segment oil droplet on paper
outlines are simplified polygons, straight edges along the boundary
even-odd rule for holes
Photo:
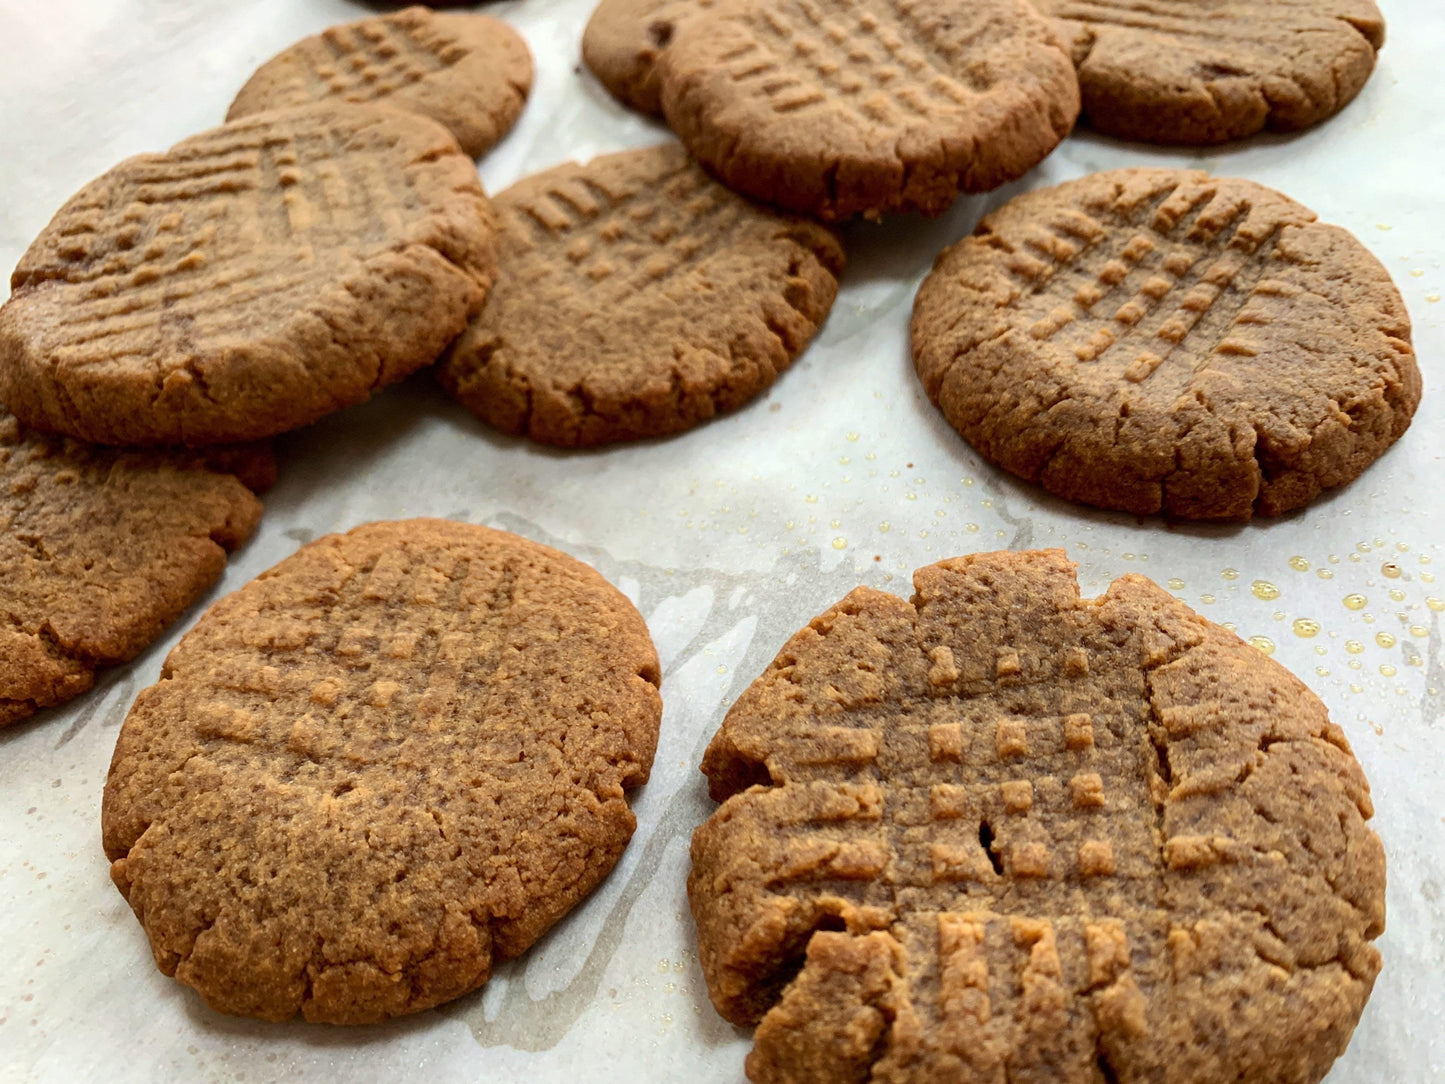
[[[1381,572],[1386,578],[1397,579],[1402,575],[1402,570],[1394,561],[1390,561],[1383,564],[1381,568]]]
[[[1437,597],[1429,596],[1425,601],[1428,608],[1433,611],[1438,612],[1445,611],[1445,603]]]
[[[1420,638],[1424,638],[1429,636],[1429,631],[1426,627],[1419,625],[1411,625],[1409,629],[1410,635]]]
[[[1367,598],[1360,594],[1349,594],[1343,599],[1343,603],[1346,608],[1353,611],[1362,611],[1367,604]]]
[[[1280,598],[1280,591],[1274,584],[1263,580],[1255,580],[1252,585],[1251,590],[1255,597],[1265,601],[1271,601]]]
[[[805,498],[806,503],[813,504],[817,504],[819,499],[818,496],[813,494],[808,494]]]
[[[1388,632],[1382,631],[1376,634],[1375,639],[1376,643],[1381,647],[1386,649],[1394,647],[1397,641],[1394,635]]]
[[[1391,589],[1389,592],[1389,596],[1392,601],[1399,602],[1404,601],[1405,597],[1405,592],[1399,589]]]
[[[833,538],[832,547],[836,550],[842,550],[846,548],[848,544],[846,538],[842,537]]]
[[[1352,654],[1361,654],[1364,650],[1364,646],[1360,641],[1351,639],[1346,641],[1345,646],[1346,651]]]
[[[891,523],[887,521],[879,523],[878,530],[883,533],[888,533],[891,529]]]
[[[1316,670],[1317,676],[1326,677],[1330,676],[1330,670],[1324,667],[1317,667]]]
[[[851,442],[856,442],[859,438],[859,434],[856,432],[850,432],[846,434],[846,439]]]
[[[1318,635],[1321,630],[1320,622],[1306,618],[1298,618],[1293,623],[1293,630],[1296,635],[1303,638],[1312,638]]]
[[[1382,676],[1389,677],[1394,677],[1397,673],[1396,667],[1388,664],[1384,664],[1380,666],[1380,672]]]
[[[966,532],[977,533],[980,529],[978,524],[974,523],[969,523],[965,525]]]
[[[1306,572],[1310,570],[1310,562],[1302,556],[1292,556],[1289,561],[1290,567],[1299,572]]]
[[[1239,575],[1238,570],[1231,568],[1226,568],[1219,573],[1223,579],[1231,581],[1238,579]]]
[[[1323,580],[1328,580],[1333,579],[1334,575],[1333,571],[1327,568],[1320,568],[1317,572],[1318,577]]]
[[[717,667],[716,672],[721,675],[724,675],[728,673],[728,668],[725,664],[721,664]]]
[[[1276,649],[1276,645],[1270,638],[1262,636],[1253,636],[1248,639],[1248,643],[1267,656],[1273,654]]]
[[[1357,683],[1352,683],[1348,686],[1351,693],[1360,693],[1364,690],[1361,685]]]
[[[1216,602],[1216,598],[1211,594],[1205,594],[1200,597],[1201,603],[1207,605],[1213,604]]]
[[[1425,583],[1435,583],[1435,577],[1433,573],[1429,572],[1421,572],[1419,575],[1420,580]]]
[[[1221,627],[1233,633],[1237,631],[1237,625],[1233,622],[1226,621],[1222,623]]]
[[[1172,578],[1167,581],[1167,586],[1172,590],[1177,591],[1185,589],[1185,584],[1183,580],[1178,578]]]

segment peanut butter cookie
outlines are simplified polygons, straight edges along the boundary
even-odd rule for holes
[[[660,712],[658,657],[636,608],[592,569],[556,551],[503,532],[446,520],[375,523],[317,540],[211,608],[168,657],[159,683],[140,693],[120,734],[105,791],[101,826],[114,880],[146,930],[159,969],[194,988],[216,1010],[280,1021],[299,1012],[312,1021],[363,1023],[422,1010],[484,985],[495,961],[520,954],[591,891],[615,865],[636,826],[624,792],[646,781],[656,748]]]
[[[313,106],[251,116],[185,140],[167,152],[130,158],[81,190],[63,207],[22,258],[12,277],[12,294],[0,310],[0,398],[24,423],[100,443],[196,445],[259,439],[310,423],[431,362],[480,307],[495,272],[494,222],[474,167],[447,131],[428,119],[372,106]]]
[[[733,189],[755,198],[830,220],[908,210],[939,214],[962,192],[988,191],[1029,171],[1067,135],[1079,112],[1078,82],[1068,57],[1048,23],[1024,0],[814,0],[725,0],[683,22],[657,62],[666,119],[695,157]]]
[[[525,179],[498,196],[500,278],[484,309],[438,364],[439,377],[450,393],[477,415],[501,430],[558,446],[592,445],[675,433],[738,406],[768,387],[804,348],[832,306],[845,257],[837,236],[819,224],[760,208],[716,183],[675,143],[560,166]]]
[[[758,1027],[746,1071],[759,1084],[855,1080],[1097,1084],[1101,1081],[1318,1082],[1347,1044],[1382,963],[1373,942],[1385,925],[1385,863],[1365,779],[1344,735],[1315,696],[1283,668],[1140,576],[1124,576],[1097,599],[1081,600],[1073,568],[1061,551],[979,554],[919,569],[912,601],[860,587],[796,635],[730,711],[702,763],[720,807],[694,835],[689,891],[709,993],[727,1020]]]
[[[1130,169],[1096,175],[1019,197],[982,221],[975,234],[942,253],[916,297],[912,323],[914,362],[929,395],[956,429],[985,457],[1062,497],[1106,508],[1195,519],[1248,520],[1255,511],[1273,516],[1300,507],[1325,489],[1350,483],[1407,430],[1422,393],[1407,311],[1385,268],[1354,236],[1279,193],[1252,182],[1185,171]]]
[[[509,131],[522,112],[533,82],[533,61],[524,39],[507,24],[480,14],[438,13],[419,5],[400,11],[331,28],[294,44],[261,66],[240,91],[227,113],[228,122],[261,111],[329,101],[383,105],[428,117],[450,130],[468,155],[479,158]]]
[[[97,667],[132,660],[222,575],[228,554],[248,538],[260,518],[261,505],[252,492],[269,486],[276,468],[268,448],[211,448],[208,453],[120,451],[26,430],[0,407],[0,728],[89,690]]]
[[[1033,0],[1042,15],[1055,17],[1077,64],[1085,115],[1093,128],[1123,138],[1167,144],[1212,144],[1250,136],[1262,130],[1293,131],[1314,125],[1343,109],[1358,93],[1372,73],[1385,35],[1384,19],[1373,0]]]

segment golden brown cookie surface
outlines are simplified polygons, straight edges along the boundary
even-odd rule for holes
[[[758,1025],[747,1074],[755,1081],[1136,1081],[1318,1081],[1346,1045],[1381,965],[1372,941],[1384,927],[1384,859],[1362,770],[1320,701],[1285,670],[1138,575],[1121,578],[1100,598],[1084,601],[1062,551],[972,555],[918,570],[912,602],[861,587],[796,635],[732,708],[702,762],[720,808],[694,835],[689,893],[712,1001],[731,1022]]]
[[[329,101],[387,106],[426,116],[449,129],[469,156],[480,157],[507,133],[519,117],[531,89],[534,72],[531,55],[523,39],[509,25],[480,14],[436,13],[426,7],[413,7],[331,28],[294,44],[263,65],[242,88],[227,113],[228,122],[257,112]]]
[[[0,727],[84,693],[93,684],[95,668],[133,659],[221,576],[228,553],[247,539],[259,520],[262,506],[245,483],[262,490],[274,474],[274,461],[266,448],[225,449],[225,462],[208,464],[196,453],[119,451],[25,430],[0,407]]]
[[[356,1024],[417,1011],[464,994],[487,981],[494,961],[521,953],[599,883],[619,858],[636,824],[624,791],[647,781],[661,712],[657,655],[636,608],[594,571],[563,554],[504,532],[439,519],[372,524],[318,540],[212,607],[169,656],[159,683],[140,693],[120,735],[105,792],[102,829],[113,878],[148,932],[157,964],[222,1011],[279,1020],[301,1013],[315,1021]]]
[[[1407,429],[1422,392],[1407,312],[1397,289],[1377,259],[1347,230],[1319,223],[1306,207],[1255,183],[1184,171],[1134,169],[1104,173],[1021,196],[983,220],[975,234],[942,253],[917,295],[912,324],[914,364],[930,396],[955,428],[985,457],[1061,496],[1106,508],[1198,519],[1246,520],[1255,512],[1281,514],[1357,477]]]
[[[525,179],[498,196],[500,278],[483,310],[438,364],[438,374],[449,392],[477,415],[504,431],[562,446],[590,445],[676,433],[740,405],[769,386],[804,348],[831,308],[845,257],[838,238],[818,223],[770,212],[733,193],[707,176],[676,142],[557,167]]]
[[[255,115],[185,140],[167,152],[130,158],[87,186],[64,205],[22,258],[12,277],[12,295],[0,310],[0,397],[23,422],[100,443],[195,445],[258,439],[312,422],[431,362],[481,304],[495,271],[494,220],[474,167],[445,130],[425,118],[369,106],[318,106]]]
[[[1384,21],[1374,0],[1033,0],[1041,13],[1056,19],[1078,66],[1085,115],[1094,128],[1120,137],[1158,143],[1211,144],[1245,137],[1266,129],[1289,132],[1314,125],[1346,107],[1368,80],[1384,41]]]
[[[1046,156],[1069,131],[1079,111],[1078,83],[1070,62],[1052,30],[1025,0],[981,0],[963,5],[944,0],[728,0],[683,22],[658,61],[664,115],[697,159],[735,190],[770,203],[830,220],[904,210],[940,213],[963,191],[986,191],[1021,176]]]

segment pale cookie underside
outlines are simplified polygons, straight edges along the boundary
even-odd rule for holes
[[[477,14],[439,14],[415,6],[392,14],[336,26],[296,43],[263,65],[239,92],[227,114],[228,121],[266,110],[332,101],[389,106],[427,116],[449,129],[472,158],[480,157],[505,135],[517,120],[530,92],[534,71],[530,53],[523,39],[505,23]]]
[[[1384,21],[1372,0],[1035,0],[1040,13],[1055,17],[1077,63],[1085,116],[1094,128],[1117,136],[1159,143],[1210,144],[1246,137],[1265,129],[1291,131],[1311,126],[1342,110],[1357,94],[1371,74],[1384,39]]]
[[[760,1021],[747,1071],[754,1081],[897,1080],[1021,1081],[1176,1080],[1318,1081],[1345,1046],[1381,963],[1370,941],[1384,928],[1384,862],[1360,765],[1319,701],[1287,672],[1140,577],[1125,577],[1098,600],[1080,601],[1071,564],[1058,552],[963,557],[918,571],[913,603],[862,587],[794,637],[731,711],[703,760],[715,797],[728,800],[695,835],[690,890],[705,975],[718,1010],[740,1025]]]
[[[557,445],[587,445],[673,434],[740,405],[770,385],[807,344],[832,305],[844,259],[839,241],[826,227],[759,208],[710,179],[676,143],[565,165],[525,179],[496,198],[501,222],[501,274],[485,308],[439,364],[438,373],[447,389],[474,413],[506,432]]]
[[[732,188],[757,198],[828,219],[911,209],[937,214],[951,204],[959,191],[985,191],[1024,174],[1053,149],[1073,125],[1079,106],[1077,78],[1051,30],[1024,0],[986,0],[961,7],[942,0],[902,3],[897,0],[787,0],[773,5],[741,0],[686,20],[658,61],[665,117],[694,155]]]
[[[1164,170],[1121,170],[1020,197],[984,220],[976,234],[943,253],[918,293],[913,316],[913,359],[927,391],[956,429],[984,456],[1066,498],[1145,515],[1161,511],[1184,518],[1247,520],[1254,511],[1279,515],[1355,478],[1407,429],[1422,390],[1403,301],[1382,266],[1354,237],[1335,227],[1317,224],[1307,208],[1253,183]]]
[[[169,656],[160,682],[140,694],[121,732],[105,794],[102,826],[113,877],[148,933],[157,964],[223,1012],[357,1024],[425,1009],[484,984],[495,961],[521,953],[597,884],[615,864],[636,824],[623,792],[648,778],[660,714],[658,659],[637,610],[593,570],[555,551],[502,532],[445,520],[374,524],[313,543],[212,608]]]
[[[27,252],[14,272],[11,298],[0,311],[0,395],[22,421],[101,443],[200,444],[257,439],[316,420],[431,361],[480,305],[494,272],[493,219],[473,166],[443,129],[424,119],[369,107],[314,107],[253,116],[188,139],[166,153],[130,158],[71,198]]]

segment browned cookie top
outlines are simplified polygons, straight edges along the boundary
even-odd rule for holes
[[[1287,671],[1140,576],[1124,576],[1097,600],[1080,600],[1073,568],[1061,551],[974,555],[918,570],[912,602],[861,587],[794,637],[729,713],[702,762],[721,807],[695,834],[689,890],[707,985],[718,1010],[737,1024],[759,1023],[747,1073],[754,1082],[931,1081],[1096,1084],[1100,1081],[1317,1082],[1346,1045],[1382,963],[1372,941],[1384,928],[1385,864],[1363,772],[1321,702]]]
[[[959,191],[989,190],[1026,172],[1052,150],[1072,126],[1079,110],[1077,76],[1051,28],[1024,0],[779,0],[727,0],[683,23],[658,61],[666,120],[698,159],[734,189],[781,206],[831,219],[909,209],[938,213],[951,204]]]
[[[824,226],[761,209],[710,179],[677,143],[600,157],[585,165],[566,164],[525,179],[499,195],[501,274],[485,308],[438,365],[446,388],[473,412],[504,431],[559,445],[592,445],[677,432],[741,404],[771,384],[811,338],[832,305],[844,259],[839,240]]]
[[[1055,17],[1077,64],[1085,114],[1093,127],[1119,137],[1162,143],[1211,144],[1252,135],[1265,128],[1284,131],[1306,128],[1338,112],[1354,98],[1371,74],[1384,39],[1384,22],[1374,0],[1033,0],[1040,13]]]
[[[623,103],[644,113],[661,114],[661,88],[656,69],[657,58],[670,42],[681,22],[697,11],[710,8],[716,0],[601,0],[589,20],[582,37],[582,56],[587,65],[608,90]]]
[[[12,275],[12,295],[0,311],[0,396],[21,421],[101,443],[194,445],[261,438],[309,423],[432,361],[482,303],[495,269],[493,218],[473,165],[443,128],[424,118],[369,106],[317,106],[256,115],[187,139],[167,152],[130,158],[81,190],[59,212],[28,250]]]
[[[1407,429],[1422,392],[1407,311],[1388,273],[1358,240],[1341,228],[1318,223],[1309,209],[1259,184],[1195,172],[1135,169],[1104,173],[1021,196],[983,220],[975,234],[942,253],[916,297],[912,326],[914,364],[930,396],[957,430],[985,457],[1067,499],[1143,514],[1161,511],[1184,518],[1246,520],[1256,511],[1274,515],[1302,506],[1322,490],[1352,481]]]
[[[660,713],[658,657],[636,608],[594,571],[563,554],[504,532],[439,519],[372,524],[320,539],[213,606],[168,657],[159,683],[140,693],[121,733],[105,791],[102,832],[114,879],[147,931],[157,964],[222,1011],[279,1020],[301,1012],[311,1021],[372,1022],[436,1005],[484,984],[495,960],[521,953],[594,887],[615,864],[636,825],[623,791],[646,781],[656,746]]]
[[[192,453],[117,451],[26,430],[0,407],[0,727],[89,690],[97,666],[130,660],[148,645],[223,573],[227,552],[242,544],[256,526],[262,507],[247,485],[264,489],[274,474],[274,461],[265,447],[222,449],[218,461]]]
[[[449,129],[469,156],[480,157],[507,133],[520,115],[533,83],[533,62],[525,41],[506,23],[478,14],[437,13],[418,6],[334,27],[296,43],[262,65],[239,92],[227,114],[228,121],[265,110],[329,101],[384,105],[427,116]]]

